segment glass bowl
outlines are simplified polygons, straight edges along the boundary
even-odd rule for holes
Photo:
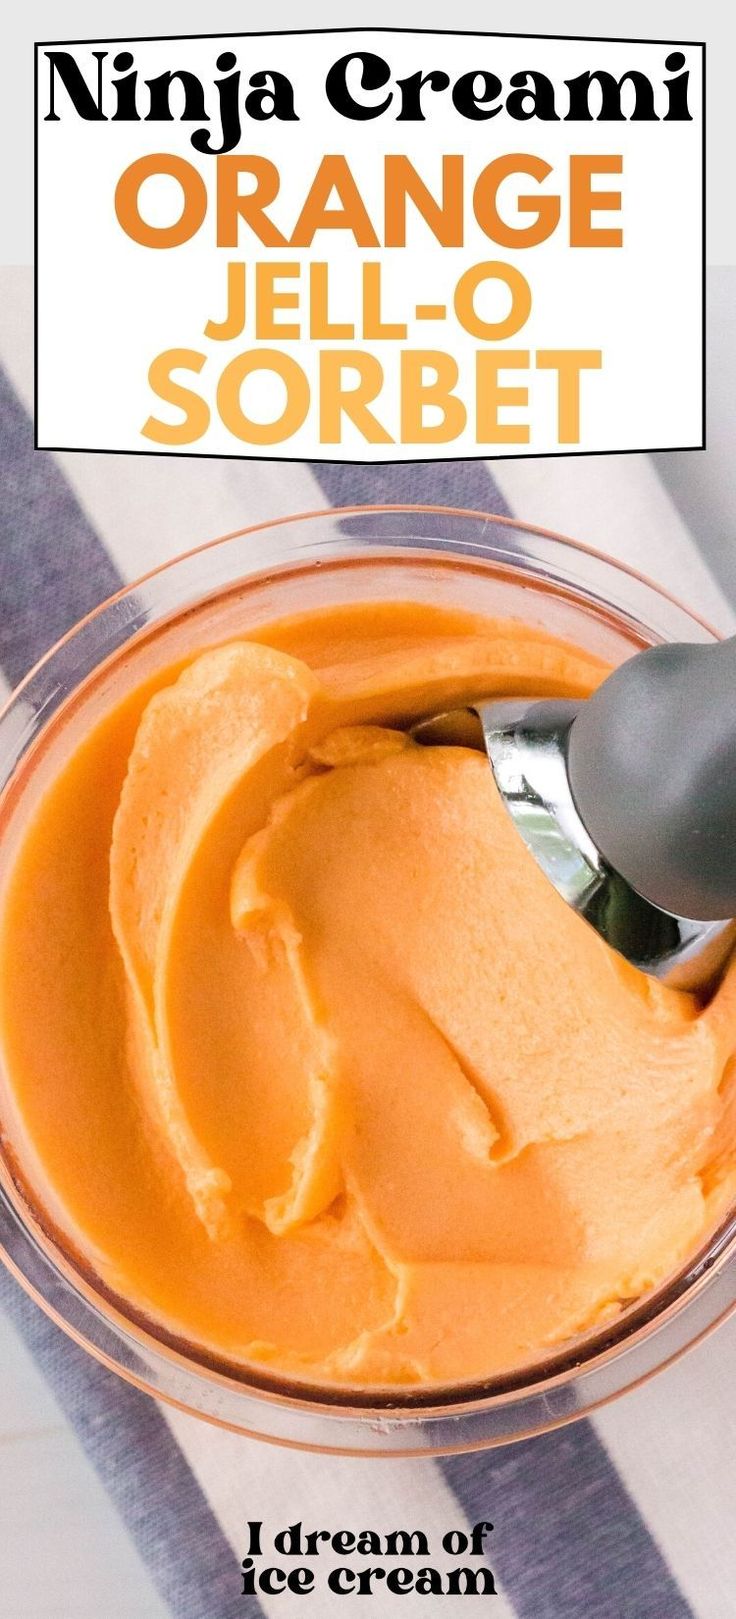
[[[179,558],[124,590],[82,621],[34,668],[0,713],[0,890],[31,803],[62,757],[75,728],[82,734],[106,703],[185,650],[303,610],[345,602],[411,599],[534,623],[615,664],[640,647],[669,640],[713,641],[714,632],[674,599],[637,574],[558,535],[483,513],[414,506],[332,510],[247,528]],[[311,1449],[372,1455],[451,1454],[531,1436],[590,1412],[665,1366],[728,1315],[736,1302],[736,1217],[730,1218],[688,1262],[661,1287],[627,1307],[614,1321],[522,1370],[484,1382],[439,1388],[366,1392],[321,1388],[219,1360],[140,1317],[104,1287],[66,1247],[49,1210],[40,1208],[0,1152],[0,1254],[11,1272],[47,1313],[86,1350],[143,1390],[211,1421],[249,1435]],[[10,1116],[9,1090],[0,1072],[0,1132]]]

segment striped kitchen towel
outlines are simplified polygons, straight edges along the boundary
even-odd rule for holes
[[[51,1525],[38,1517],[29,1554],[42,1566],[18,1568],[22,1547],[10,1535],[17,1446],[0,1449],[0,1619],[235,1619],[301,1611],[299,1596],[242,1598],[239,1575],[248,1519],[262,1519],[271,1530],[303,1518],[311,1527],[423,1527],[434,1545],[447,1529],[487,1518],[495,1525],[490,1556],[499,1587],[492,1611],[505,1619],[729,1619],[736,1611],[736,1479],[734,1475],[736,1335],[729,1326],[652,1383],[585,1422],[502,1450],[445,1460],[357,1460],[293,1453],[248,1441],[158,1405],[108,1373],[62,1336],[4,1272],[0,1276],[0,1342],[16,1343],[8,1375],[22,1375],[21,1356],[41,1375],[66,1425],[54,1481],[44,1480],[45,1497],[60,1504],[80,1445],[115,1509],[114,1527],[104,1518],[108,1563],[99,1590],[69,1584],[46,1557]],[[10,686],[71,623],[125,581],[209,537],[270,517],[334,504],[426,501],[511,514],[573,534],[658,578],[725,629],[734,618],[680,520],[646,456],[368,467],[33,453],[31,425],[31,272],[5,270],[0,285],[0,671]],[[376,1595],[370,1611],[381,1619],[395,1611],[396,1598]],[[400,1610],[411,1617],[427,1610],[418,1594],[406,1594]],[[460,1597],[446,1597],[442,1613],[466,1613]],[[325,1593],[311,1608],[322,1615],[334,1599]]]

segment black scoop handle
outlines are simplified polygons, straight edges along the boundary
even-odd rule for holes
[[[664,910],[700,921],[736,917],[736,636],[713,645],[666,644],[636,655],[619,667],[578,711],[569,735],[568,770],[573,797],[584,825],[605,859],[643,896]]]

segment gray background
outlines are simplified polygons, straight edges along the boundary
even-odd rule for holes
[[[657,469],[694,539],[698,542],[712,570],[732,602],[736,603],[736,478],[734,474],[734,442],[736,438],[736,268],[729,266],[710,267],[707,276],[707,449],[703,452],[664,452],[654,457]]]

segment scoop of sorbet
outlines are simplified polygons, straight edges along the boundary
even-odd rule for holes
[[[700,1243],[734,1189],[731,1058],[736,1042],[733,974],[707,1008],[625,966],[568,908],[530,856],[501,803],[483,756],[467,746],[418,747],[405,733],[408,715],[458,704],[475,691],[583,696],[601,679],[598,664],[536,631],[402,605],[338,610],[273,628],[265,645],[240,640],[197,655],[125,700],[77,748],[43,797],[17,854],[0,933],[0,1009],[4,1055],[17,1113],[16,1139],[31,1149],[39,1195],[53,1198],[60,1222],[110,1288],[171,1331],[223,1356],[319,1382],[366,1386],[460,1382],[523,1366],[599,1323],[666,1276]]]

